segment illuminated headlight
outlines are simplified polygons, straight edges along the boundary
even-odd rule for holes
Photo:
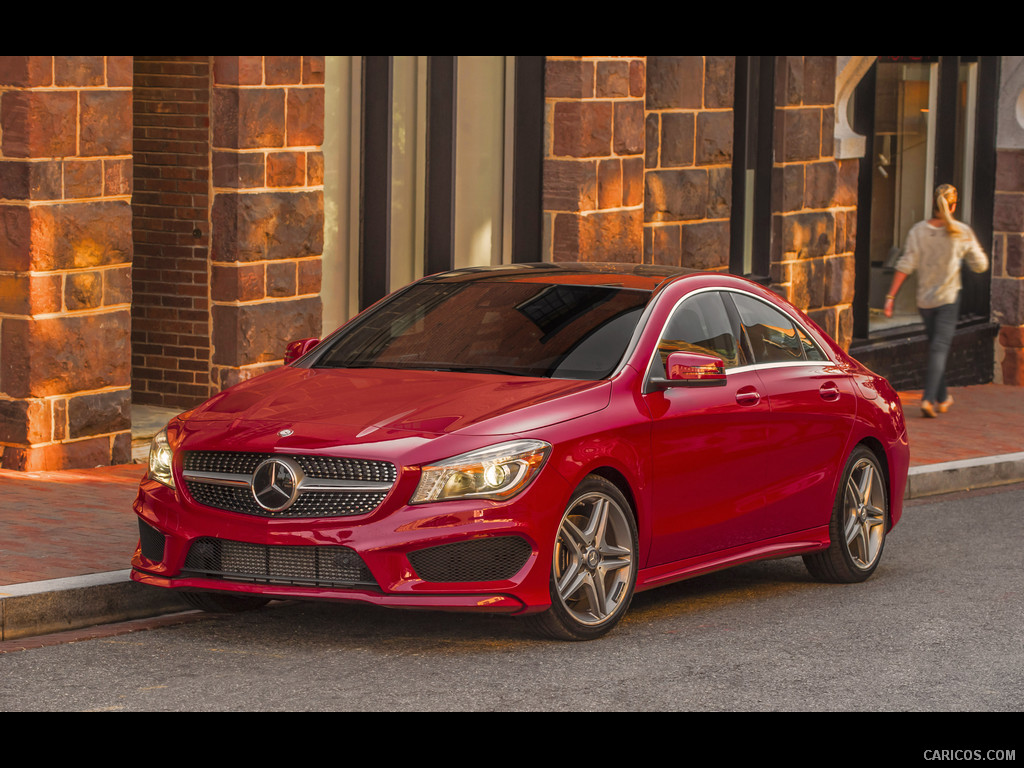
[[[419,485],[410,503],[421,503],[466,498],[505,500],[525,489],[541,469],[550,451],[550,444],[537,440],[517,440],[464,454],[424,467]]]
[[[172,451],[167,438],[167,431],[165,427],[153,438],[150,449],[148,474],[150,478],[170,487],[175,488],[171,470],[172,456]]]

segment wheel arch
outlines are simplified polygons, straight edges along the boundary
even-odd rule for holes
[[[630,505],[635,522],[639,523],[639,511],[636,496],[631,485],[625,475],[615,468],[607,465],[603,465],[598,467],[591,469],[588,475],[597,475],[607,480],[617,487],[619,491],[623,493]]]

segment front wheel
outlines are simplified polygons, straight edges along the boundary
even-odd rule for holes
[[[813,576],[819,580],[838,583],[852,583],[864,581],[875,571],[881,557],[888,525],[888,502],[885,478],[879,461],[873,452],[863,446],[858,446],[848,460],[835,502],[829,530],[831,543],[828,549],[803,556],[805,565]]]
[[[599,476],[588,476],[571,497],[557,530],[551,567],[550,586],[552,605],[546,612],[528,618],[534,629],[545,636],[563,640],[590,640],[603,636],[617,624],[628,609],[636,583],[638,538],[631,505],[615,485]]]

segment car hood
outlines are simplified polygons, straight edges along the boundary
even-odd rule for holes
[[[300,438],[330,437],[331,441],[370,442],[398,432],[426,436],[458,432],[467,435],[505,435],[525,432],[592,413],[609,405],[610,382],[559,380],[456,372],[373,369],[312,369],[284,367],[228,389],[184,416],[193,429],[229,426],[240,435],[289,428]]]

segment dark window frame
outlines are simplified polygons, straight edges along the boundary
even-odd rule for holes
[[[734,125],[732,179],[732,203],[730,223],[730,272],[763,283],[768,283],[770,272],[772,219],[771,183],[774,163],[775,56],[737,56],[735,63]],[[746,242],[747,174],[748,169],[754,169],[754,186],[752,200],[751,269],[745,271],[744,256]]]

